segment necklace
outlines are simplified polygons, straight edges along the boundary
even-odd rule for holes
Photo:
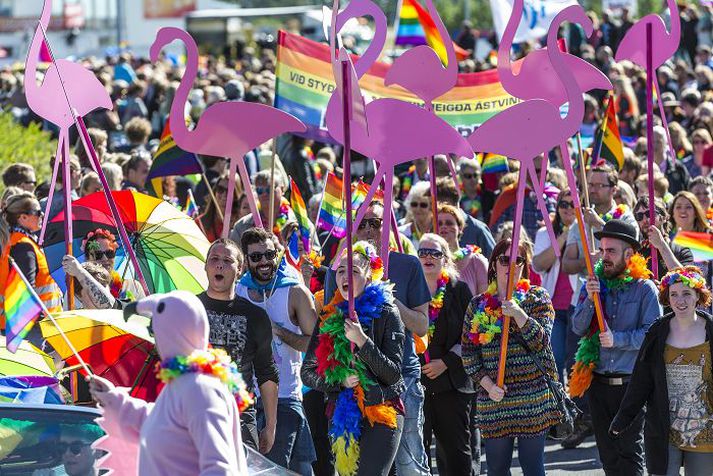
[[[240,413],[253,404],[253,397],[247,390],[236,364],[230,358],[224,350],[211,348],[207,350],[196,350],[189,355],[179,355],[157,364],[157,376],[163,383],[167,384],[184,374],[193,373],[201,373],[218,378],[234,396]]]
[[[628,206],[624,204],[620,204],[615,207],[613,211],[608,212],[601,216],[605,223],[613,219],[621,219],[621,217],[629,211]]]
[[[289,202],[283,197],[281,200],[280,206],[279,213],[275,220],[273,228],[273,233],[279,236],[282,229],[287,222],[289,218],[290,212],[291,210]]]
[[[472,254],[478,254],[482,252],[481,248],[475,245],[467,245],[460,248],[453,254],[453,258],[456,263],[466,258]]]
[[[474,307],[473,314],[470,323],[470,329],[467,335],[468,339],[475,345],[484,345],[490,343],[493,339],[495,335],[502,332],[503,318],[500,299],[497,295],[497,286],[496,282],[491,282],[486,292],[481,295],[477,303]],[[521,279],[516,285],[511,298],[519,305],[525,298],[531,286],[529,280]]]
[[[446,287],[450,280],[446,270],[443,269],[437,281],[436,290],[429,304],[429,318],[428,335],[429,339],[432,338],[435,331],[435,324],[444,303],[444,298]]]

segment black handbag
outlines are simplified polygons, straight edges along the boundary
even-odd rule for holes
[[[557,440],[563,440],[573,433],[576,420],[582,413],[574,401],[571,400],[564,390],[561,382],[554,380],[545,370],[539,358],[529,347],[520,334],[512,334],[515,339],[526,351],[533,361],[535,365],[542,374],[554,398],[561,415],[561,419],[559,423],[550,428],[550,437]]]

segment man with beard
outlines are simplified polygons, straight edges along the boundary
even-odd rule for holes
[[[273,447],[266,455],[271,461],[304,475],[312,475],[311,464],[316,458],[311,435],[302,404],[302,383],[300,375],[303,354],[307,349],[311,335],[317,323],[317,315],[313,299],[309,291],[300,281],[298,276],[289,270],[282,256],[282,250],[274,234],[262,228],[249,228],[241,236],[241,250],[247,258],[247,271],[239,281],[236,293],[266,311],[272,324],[272,350],[279,374],[277,417],[277,429]],[[258,427],[264,427],[266,414],[258,401]]]
[[[393,292],[400,316],[407,330],[404,342],[404,353],[402,363],[402,374],[407,389],[401,396],[405,410],[404,426],[395,462],[397,475],[422,476],[430,475],[423,442],[423,430],[424,418],[423,413],[424,391],[420,382],[421,368],[415,349],[413,334],[422,337],[428,332],[428,306],[431,301],[431,295],[419,260],[414,256],[391,251],[389,255],[388,277],[394,286]],[[373,201],[367,206],[367,211],[355,234],[354,241],[369,241],[377,250],[381,250],[381,237],[384,215],[384,204],[380,201]],[[336,273],[330,269],[325,280],[324,302],[329,304],[336,290]]]
[[[576,393],[585,389],[573,389],[573,382],[577,382],[577,370],[594,363],[590,390],[587,394],[598,451],[606,475],[643,475],[643,411],[636,418],[630,427],[614,439],[608,433],[609,427],[618,409],[626,391],[638,352],[648,328],[662,313],[657,297],[656,285],[646,278],[649,274],[643,257],[634,251],[640,248],[635,227],[621,220],[611,219],[595,236],[599,241],[601,258],[595,267],[596,277],[589,278],[579,297],[579,302],[572,317],[572,327],[574,332],[582,337],[580,348],[570,384],[570,391]],[[593,301],[593,293],[598,293],[603,306],[606,330],[599,334]],[[587,348],[595,350],[589,352],[590,360],[585,360],[583,351]]]
[[[240,414],[243,441],[254,449],[266,454],[274,444],[277,419],[278,385],[278,371],[273,359],[271,343],[272,339],[271,321],[265,311],[242,297],[236,295],[235,288],[243,262],[243,255],[237,244],[231,240],[221,238],[212,243],[207,254],[205,268],[208,279],[208,287],[206,291],[198,295],[206,310],[210,328],[209,341],[214,347],[224,349],[236,363],[250,392],[254,392],[253,375],[257,381],[265,414],[266,425],[258,437],[256,409],[253,405]]]
[[[647,264],[651,269],[651,244],[657,249],[658,273],[660,278],[670,270],[685,265],[693,264],[693,255],[689,248],[680,246],[671,242],[669,238],[670,221],[668,213],[664,204],[660,199],[656,198],[654,202],[656,217],[656,226],[651,226],[649,220],[649,197],[640,197],[634,207],[634,216],[638,224],[642,239],[641,244],[641,253],[647,260]]]

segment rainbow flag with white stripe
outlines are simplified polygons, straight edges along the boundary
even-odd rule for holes
[[[43,306],[38,296],[28,284],[22,273],[17,267],[14,261],[10,260],[10,268],[4,295],[4,307],[6,318],[6,346],[9,352],[15,353],[19,346],[29,333],[38,317],[43,311]]]

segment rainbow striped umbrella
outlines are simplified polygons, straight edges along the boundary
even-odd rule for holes
[[[6,340],[5,336],[0,336],[0,377],[25,376],[53,376],[56,371],[54,363],[51,357],[36,347],[26,340],[21,343],[16,353],[9,352],[6,347]]]

